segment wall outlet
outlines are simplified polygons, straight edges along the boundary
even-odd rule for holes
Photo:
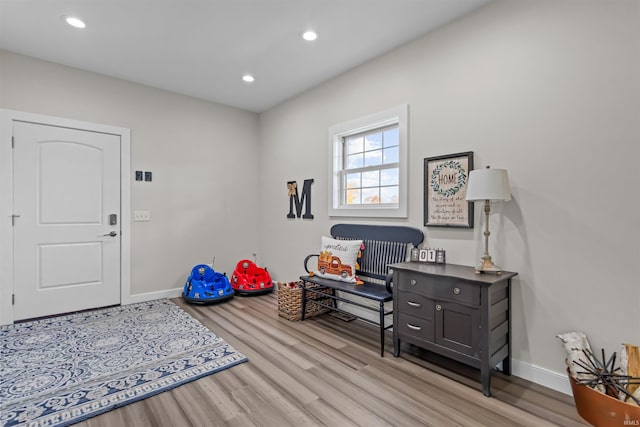
[[[143,222],[150,221],[150,211],[134,211],[134,221],[139,222]]]
[[[143,171],[135,171],[135,180],[138,181],[142,181],[143,179]]]

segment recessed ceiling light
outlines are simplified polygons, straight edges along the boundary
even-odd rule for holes
[[[86,27],[86,25],[83,21],[76,17],[70,16],[65,16],[64,18],[67,23],[68,24],[76,28],[78,28],[82,29]]]
[[[254,76],[250,75],[251,74],[246,74],[242,76],[242,80],[245,82],[250,83],[254,82],[255,80]]]
[[[310,30],[305,32],[302,35],[303,39],[307,41],[312,41],[316,40],[318,36],[316,32]]]

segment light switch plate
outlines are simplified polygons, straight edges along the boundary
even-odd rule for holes
[[[143,222],[150,221],[150,211],[134,211],[134,221],[139,222]]]

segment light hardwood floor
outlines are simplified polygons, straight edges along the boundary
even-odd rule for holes
[[[377,327],[359,321],[345,322],[326,314],[297,323],[278,317],[276,293],[268,295],[236,298],[226,303],[206,306],[188,305],[178,299],[174,301],[249,358],[248,362],[77,424],[82,427],[127,426],[421,426],[586,426],[575,410],[571,397],[522,380],[497,373],[492,380],[492,398],[482,395],[478,371],[434,356],[412,346],[403,347],[402,357],[393,358],[390,332],[387,337],[387,351],[382,359],[379,355]]]

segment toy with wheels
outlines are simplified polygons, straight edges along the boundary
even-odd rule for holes
[[[231,279],[231,285],[235,292],[241,295],[258,294],[267,293],[273,291],[273,284],[267,269],[258,267],[254,262],[245,259],[238,262]]]
[[[226,274],[217,273],[210,266],[203,264],[194,266],[187,280],[182,294],[182,298],[189,303],[197,303],[204,304],[222,301],[232,298],[234,293],[229,280]]]

